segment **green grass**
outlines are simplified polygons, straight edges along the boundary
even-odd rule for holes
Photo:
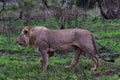
[[[15,26],[21,29],[20,30],[16,32],[13,32],[10,34],[0,34],[0,80],[119,80],[120,78],[120,58],[115,58],[116,62],[114,63],[108,63],[101,60],[100,63],[99,69],[96,71],[91,71],[92,66],[93,68],[93,63],[91,59],[88,57],[81,56],[78,63],[77,67],[72,69],[67,69],[63,66],[69,65],[70,64],[74,53],[72,52],[70,52],[66,55],[60,55],[56,54],[52,57],[49,60],[49,66],[47,71],[46,71],[41,68],[41,64],[39,61],[41,55],[38,53],[34,52],[34,50],[30,48],[26,48],[21,46],[19,46],[15,43],[16,41],[17,36],[20,32],[22,28],[24,25],[24,21],[14,22],[16,21],[12,21],[10,22],[6,22],[6,24],[15,25],[16,23],[20,26]],[[120,53],[120,22],[119,24],[120,20],[118,19],[110,20],[106,20],[102,21],[101,19],[96,19],[98,20],[93,21],[90,19],[83,21],[80,19],[78,19],[78,22],[77,22],[80,28],[88,29],[90,31],[95,35],[98,49],[102,47],[98,44],[100,44],[104,46],[108,49],[112,51],[112,54],[119,53]],[[29,24],[33,26],[37,25],[42,26],[46,26],[52,29],[59,29],[60,24],[58,23],[60,22],[53,18],[50,18],[46,20],[48,21],[39,20],[35,21],[31,21]],[[69,27],[69,23],[64,26],[67,28],[70,28],[72,25],[74,28],[75,23],[73,20],[70,27]],[[109,55],[109,53],[104,54],[107,55]]]
[[[35,56],[35,54],[33,53],[31,54],[15,54],[13,55],[5,54],[0,57],[0,78],[4,80],[6,80],[10,79],[10,80],[14,79],[15,80],[19,79],[26,80],[33,80],[33,79],[37,80],[41,79],[45,80],[49,79],[50,80],[56,79],[54,80],[62,80],[60,79],[67,80],[77,80],[81,79],[86,78],[89,80],[94,79],[94,77],[99,80],[103,79],[102,80],[110,79],[108,78],[117,79],[115,80],[119,79],[119,75],[117,71],[116,70],[116,68],[119,68],[119,61],[118,59],[116,63],[106,63],[102,61],[101,60],[100,67],[96,72],[91,71],[90,69],[92,66],[92,61],[88,58],[81,56],[81,59],[80,59],[77,67],[73,69],[68,69],[64,68],[64,66],[69,64],[72,58],[59,58],[58,56],[50,58],[49,61],[49,66],[48,71],[43,70],[40,65],[39,61],[39,57],[41,56]],[[107,71],[108,73],[109,71],[117,72],[117,73],[111,75],[114,77],[107,75]],[[100,75],[96,77],[97,74],[99,74]]]

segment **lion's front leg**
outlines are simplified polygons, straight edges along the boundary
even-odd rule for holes
[[[40,59],[40,60],[42,68],[43,68],[43,60],[42,55]]]
[[[48,56],[49,56],[46,50],[42,50],[44,51],[41,51],[41,57],[40,61],[43,68],[43,69],[47,70],[48,62]]]

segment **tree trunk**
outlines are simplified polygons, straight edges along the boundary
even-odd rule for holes
[[[118,1],[108,0],[97,0],[98,4],[98,6],[100,9],[100,11],[103,17],[107,19],[113,19],[118,18],[118,17],[120,14],[120,4],[119,0]]]
[[[1,14],[2,10],[3,12],[6,4],[6,0],[0,0],[3,4],[3,6],[1,10],[0,11]]]

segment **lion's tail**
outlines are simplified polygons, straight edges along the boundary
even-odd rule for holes
[[[91,35],[92,37],[93,45],[95,49],[95,51],[99,57],[100,58],[107,62],[115,62],[113,59],[107,60],[99,54],[98,50],[96,46],[96,42],[94,37],[95,36]]]

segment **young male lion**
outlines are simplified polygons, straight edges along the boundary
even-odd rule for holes
[[[68,67],[73,68],[71,67],[75,67],[78,61],[79,57],[83,51],[84,52],[87,53],[92,59],[94,63],[94,68],[93,66],[92,70],[97,70],[98,66],[98,59],[96,55],[98,52],[95,44],[95,40],[91,32],[87,30],[78,28],[72,29],[53,30],[49,29],[45,27],[39,26],[35,26],[37,27],[24,27],[21,33],[17,39],[17,43],[21,45],[25,45],[26,46],[31,47],[40,52],[41,52],[41,58],[40,60],[43,68],[46,69],[47,69],[48,63],[48,57],[54,54],[53,53],[53,52],[58,51],[66,50],[69,49],[73,49],[71,48],[75,49],[75,54],[73,59],[71,63]]]

